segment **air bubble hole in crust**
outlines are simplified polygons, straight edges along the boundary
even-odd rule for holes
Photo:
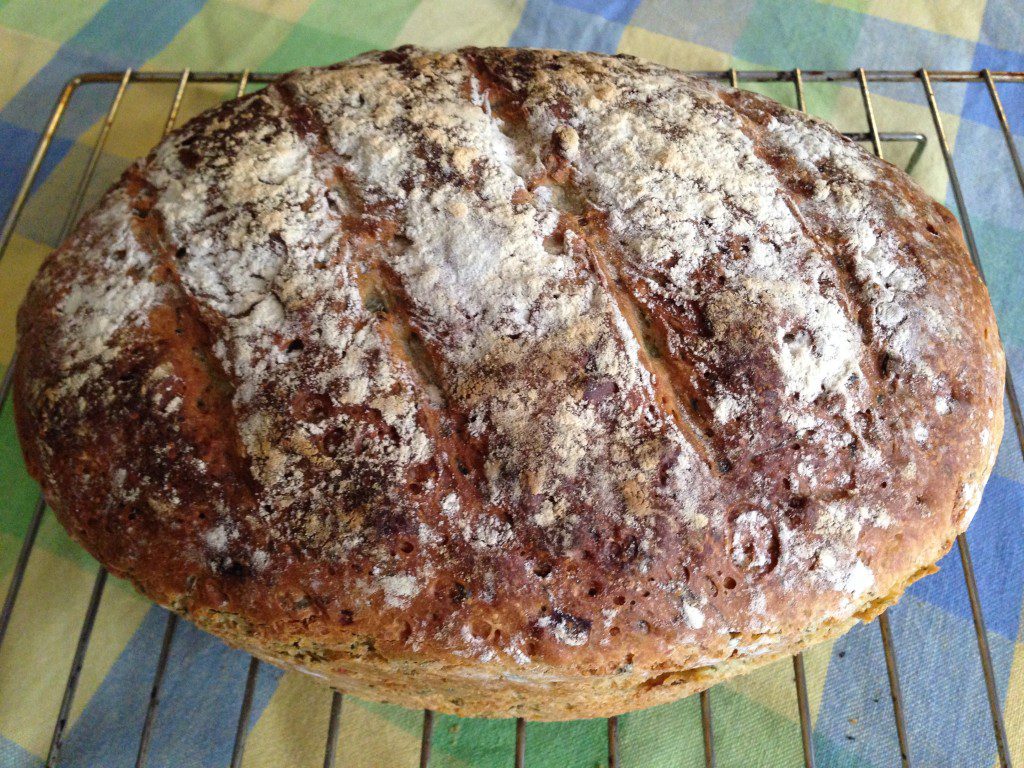
[[[403,644],[407,642],[410,638],[412,634],[412,629],[411,625],[407,622],[403,622],[399,635],[399,642]]]

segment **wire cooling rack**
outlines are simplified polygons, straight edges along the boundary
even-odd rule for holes
[[[885,145],[895,143],[914,144],[905,167],[912,171],[922,154],[929,137],[917,131],[881,132],[877,123],[869,83],[918,83],[923,90],[971,258],[984,279],[978,250],[933,83],[984,83],[1004,137],[1019,184],[1024,192],[1024,171],[996,84],[1024,84],[1024,72],[995,71],[861,70],[846,71],[736,71],[704,71],[691,74],[741,87],[743,83],[791,83],[799,110],[806,111],[805,82],[855,84],[861,96],[868,132],[846,133],[853,140],[869,144],[874,153],[883,158]],[[0,233],[0,255],[2,259],[57,130],[74,95],[111,84],[118,86],[64,217],[60,240],[69,232],[77,218],[128,86],[176,85],[163,129],[165,135],[175,127],[185,92],[192,83],[235,85],[235,95],[241,96],[249,86],[272,82],[276,73],[224,72],[140,72],[130,71],[87,73],[69,80],[59,96]],[[957,538],[989,706],[999,765],[1010,768],[1011,760],[979,593],[966,535]],[[101,566],[94,580],[44,766],[58,765],[70,713],[108,574]],[[150,698],[138,742],[136,768],[146,765],[152,731],[159,709],[163,682],[179,617],[167,612],[164,634],[154,666]],[[888,615],[878,617],[902,767],[912,766],[897,659]],[[46,507],[41,495],[35,505],[0,613],[0,648],[4,639]],[[802,654],[792,658],[804,764],[808,768],[815,765],[807,681]],[[230,766],[236,768],[242,763],[260,662],[251,657],[238,714]],[[333,692],[325,741],[323,766],[334,767],[344,694]],[[700,693],[705,765],[710,768],[716,764],[712,703],[713,692]],[[1024,454],[1024,423],[1012,376],[1007,370],[1006,391],[1020,449]],[[423,714],[419,768],[429,768],[435,714],[427,709]],[[527,766],[527,723],[520,718],[515,725],[514,767]],[[619,766],[618,719],[607,719],[608,768]],[[6,402],[12,383],[13,358],[0,385],[0,410]]]

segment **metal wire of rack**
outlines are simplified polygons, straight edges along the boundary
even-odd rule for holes
[[[855,141],[868,143],[875,154],[884,158],[884,145],[895,141],[916,145],[906,165],[908,172],[918,163],[928,139],[925,134],[913,131],[883,132],[878,128],[869,83],[921,83],[970,255],[983,279],[984,275],[967,207],[935,92],[933,83],[984,83],[1005,141],[1020,188],[1024,194],[1024,169],[996,84],[1024,84],[1024,72],[992,71],[864,70],[847,71],[805,71],[800,69],[769,71],[699,71],[691,74],[741,87],[742,83],[789,83],[794,87],[797,108],[806,112],[805,83],[854,83],[860,92],[868,131],[844,134]],[[128,71],[84,73],[70,80],[61,91],[0,232],[0,260],[4,256],[49,148],[74,95],[92,85],[114,84],[118,85],[72,198],[59,235],[63,240],[77,219],[128,86],[176,84],[163,129],[164,136],[174,128],[187,86],[202,83],[235,85],[235,96],[243,95],[249,85],[270,83],[277,75],[263,72],[141,71]],[[1011,768],[1011,758],[979,593],[967,538],[962,533],[957,539],[985,685],[999,766]],[[47,768],[57,765],[83,665],[107,579],[107,570],[98,568],[72,660],[45,763]],[[902,767],[912,766],[896,649],[888,616],[883,613],[878,622],[883,648]],[[136,757],[135,768],[145,766],[178,618],[168,611]],[[40,494],[30,518],[0,613],[1,649],[47,505]],[[814,768],[815,758],[806,673],[802,653],[792,658],[803,758],[806,768]],[[241,767],[250,726],[250,714],[261,662],[251,657],[235,729],[230,767]],[[333,768],[337,757],[343,693],[333,692],[323,757],[324,768]],[[713,768],[716,762],[711,690],[699,694],[705,766]],[[1024,457],[1024,420],[1011,372],[1007,370],[1006,393],[1020,449]],[[423,717],[419,767],[429,768],[435,713],[425,709]],[[513,762],[516,768],[527,766],[527,722],[516,720]],[[618,717],[607,719],[607,758],[609,768],[619,767]],[[12,384],[13,358],[0,384],[0,410],[4,407]]]

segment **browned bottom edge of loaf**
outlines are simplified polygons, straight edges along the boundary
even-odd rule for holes
[[[896,601],[912,582],[938,569],[928,563],[886,595],[872,599],[849,618],[828,621],[796,639],[759,656],[736,656],[711,666],[678,670],[665,670],[597,676],[565,674],[559,678],[545,680],[528,672],[508,678],[496,673],[488,675],[479,664],[467,661],[462,670],[470,674],[458,674],[458,665],[435,666],[406,662],[399,667],[392,660],[371,658],[320,660],[303,655],[297,658],[293,649],[279,651],[258,644],[245,632],[218,622],[197,621],[200,627],[264,661],[287,670],[300,671],[341,692],[372,701],[466,717],[501,718],[521,717],[533,721],[557,721],[610,717],[677,700],[844,634],[860,621],[870,622]],[[344,675],[336,671],[340,664],[347,668]]]

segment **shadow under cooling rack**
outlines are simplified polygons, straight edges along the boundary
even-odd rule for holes
[[[996,84],[1024,84],[1024,72],[895,70],[810,71],[794,70],[773,71],[704,71],[691,74],[740,86],[744,83],[788,83],[794,88],[797,108],[806,112],[805,83],[848,83],[859,89],[868,131],[845,134],[852,140],[867,143],[880,158],[888,144],[914,144],[905,166],[909,172],[919,160],[929,138],[917,130],[881,132],[877,125],[869,83],[919,83],[926,100],[939,147],[972,260],[981,273],[983,268],[933,83],[984,83],[1003,135],[1019,185],[1024,193],[1024,171]],[[5,253],[53,139],[74,95],[98,84],[117,84],[115,93],[63,219],[59,240],[65,237],[77,219],[128,86],[175,85],[163,130],[164,136],[174,128],[186,89],[196,83],[235,85],[235,95],[241,96],[250,85],[272,82],[276,73],[183,71],[172,72],[135,72],[85,73],[69,81],[61,92],[0,232],[0,260]],[[1011,759],[978,588],[967,538],[962,533],[957,540],[990,711],[998,764],[1010,768]],[[84,661],[107,580],[107,571],[101,567],[96,574],[51,738],[45,766],[57,766]],[[152,686],[134,763],[139,768],[146,763],[170,654],[179,620],[175,614],[167,613],[159,653],[153,661]],[[888,615],[882,614],[878,621],[902,766],[912,765],[896,651]],[[46,508],[41,495],[34,506],[0,614],[0,642],[2,646]],[[804,656],[796,655],[792,660],[803,760],[807,768],[816,765]],[[261,663],[251,657],[239,707],[230,766],[241,766],[249,731],[251,710]],[[324,768],[332,768],[340,749],[338,739],[343,702],[343,693],[333,692],[323,755]],[[717,763],[711,690],[699,694],[705,765],[711,767]],[[1007,371],[1006,392],[1020,449],[1024,454],[1024,423],[1011,373]],[[518,768],[528,765],[527,723],[520,718],[515,724],[515,748],[509,760]],[[423,711],[419,766],[429,766],[434,725],[434,712]],[[618,718],[607,719],[607,760],[610,768],[619,766]],[[11,387],[13,359],[0,385],[0,409],[5,404]]]

